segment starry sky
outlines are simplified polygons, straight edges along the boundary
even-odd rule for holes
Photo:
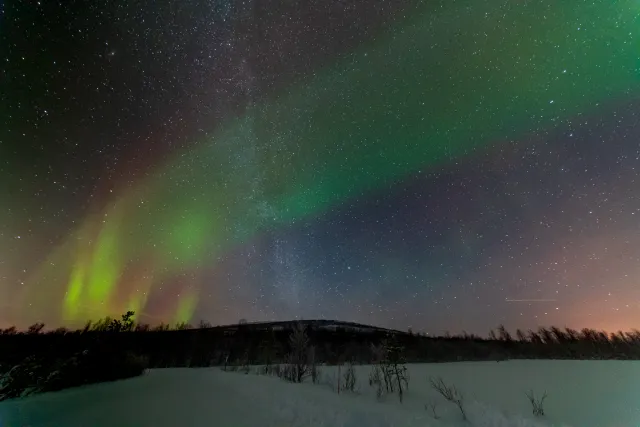
[[[510,329],[551,325],[619,330],[640,327],[640,44],[640,4],[635,0],[558,2],[550,0],[364,0],[352,3],[341,0],[222,0],[62,2],[6,0],[0,6],[0,325],[26,326],[37,321],[74,326],[99,317],[135,310],[141,320],[153,323],[208,320],[214,324],[264,320],[330,318],[433,333],[465,331],[484,334],[502,322]]]

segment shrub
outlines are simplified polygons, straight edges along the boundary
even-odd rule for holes
[[[33,356],[29,356],[21,363],[15,366],[6,373],[2,378],[0,382],[0,401],[13,398],[21,397],[39,391],[44,369],[41,362]]]
[[[311,374],[311,378],[313,383],[315,384],[319,384],[322,376],[322,369],[318,368],[316,364],[312,365]]]
[[[87,384],[110,381],[138,376],[143,374],[147,368],[148,362],[146,357],[127,352],[108,351],[103,349],[102,351],[96,350],[92,351],[86,350],[65,359],[61,359],[50,362],[39,360],[32,356],[27,358],[21,363],[10,370],[3,378],[0,384],[0,400],[20,397],[39,392],[55,391]]]
[[[352,392],[355,390],[355,386],[357,381],[356,375],[353,363],[348,363],[345,371],[343,375],[344,383],[344,389]]]
[[[291,356],[288,356],[285,364],[282,368],[280,372],[280,378],[281,378],[287,381],[293,382],[297,382],[296,380],[297,376],[296,371],[296,366],[291,360]]]
[[[317,384],[319,381],[320,373],[316,363],[316,351],[314,346],[310,346],[308,350],[309,375],[311,376],[312,383]]]
[[[381,367],[378,365],[373,365],[369,377],[369,385],[376,388],[376,396],[379,400],[384,393],[384,391]]]
[[[436,420],[440,418],[436,411],[436,403],[434,402],[427,402],[429,403],[425,404],[425,408],[429,414],[431,416]]]
[[[448,401],[456,405],[461,413],[463,420],[467,420],[466,413],[464,409],[463,397],[462,393],[458,391],[455,385],[449,386],[445,384],[442,378],[432,379],[431,377],[430,382],[432,387]]]
[[[130,352],[104,352],[86,350],[58,363],[56,367],[48,373],[47,378],[42,387],[42,391],[54,391],[86,384],[119,380],[142,375],[146,371],[148,364],[148,359],[144,356],[137,355]]]
[[[385,340],[381,346],[372,346],[372,352],[376,360],[377,367],[370,375],[370,385],[377,387],[377,397],[380,398],[384,392],[389,393],[397,393],[402,403],[404,394],[408,388],[409,377],[407,368],[404,364],[403,349]]]
[[[532,411],[534,416],[544,416],[545,414],[543,405],[547,395],[545,391],[540,398],[536,398],[534,393],[532,390],[528,392],[527,391],[526,395],[530,402],[532,406]]]

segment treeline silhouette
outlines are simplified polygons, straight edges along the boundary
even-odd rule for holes
[[[18,331],[14,326],[0,331],[0,370],[12,366],[29,356],[45,354],[55,357],[64,357],[108,342],[110,346],[148,357],[150,368],[180,366],[212,366],[240,362],[254,364],[280,361],[288,351],[288,337],[295,325],[303,324],[315,349],[319,363],[336,363],[349,360],[358,363],[369,363],[371,359],[370,347],[392,335],[403,348],[407,362],[438,362],[524,359],[640,359],[640,331],[609,333],[592,329],[576,329],[552,327],[526,331],[519,330],[513,335],[502,325],[484,337],[466,333],[433,337],[419,333],[398,331],[347,322],[323,320],[309,320],[282,322],[248,323],[242,321],[237,324],[214,327],[203,321],[197,327],[184,323],[173,325],[163,324],[153,327],[147,324],[138,324],[133,321],[134,312],[129,312],[120,319],[106,318],[87,323],[84,328],[75,330],[61,328],[45,332],[43,324],[35,324],[24,331]]]
[[[375,359],[371,349],[391,337],[401,349],[406,363],[469,361],[499,361],[511,359],[640,359],[640,331],[608,333],[591,329],[578,330],[554,327],[525,331],[518,330],[513,336],[503,325],[491,331],[487,337],[466,334],[431,337],[424,334],[391,330],[353,323],[323,320],[258,323],[242,321],[237,324],[214,327],[203,321],[196,327],[186,324],[151,326],[134,322],[134,312],[128,312],[120,319],[106,318],[87,323],[84,328],[76,330],[60,328],[46,332],[43,324],[35,324],[22,332],[14,327],[0,330],[0,373],[4,374],[5,391],[0,384],[0,399],[19,396],[21,387],[38,391],[53,390],[93,382],[124,378],[142,373],[146,368],[269,365],[284,363],[291,351],[289,338],[295,327],[303,327],[314,350],[315,361],[320,364],[356,363],[366,364]],[[11,394],[6,391],[7,378],[11,378],[15,389]]]

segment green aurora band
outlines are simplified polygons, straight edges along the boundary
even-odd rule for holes
[[[180,299],[155,316],[162,320],[189,321],[196,307],[202,285],[197,271],[257,234],[317,215],[372,190],[386,188],[410,174],[440,166],[495,142],[511,140],[527,133],[564,124],[602,102],[634,96],[639,84],[638,0],[579,2],[506,2],[498,9],[493,1],[436,2],[421,8],[412,18],[332,66],[319,71],[277,98],[249,108],[241,118],[232,119],[189,151],[176,154],[174,159],[107,204],[108,210],[86,218],[82,226],[52,253],[26,286],[21,309],[50,314],[70,324],[131,309],[144,312],[148,296],[167,279],[180,277]]]

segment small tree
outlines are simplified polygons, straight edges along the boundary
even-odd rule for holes
[[[425,403],[425,408],[432,417],[437,420],[438,419],[440,418],[436,411],[436,403],[432,401],[431,401],[426,404]]]
[[[201,329],[208,329],[212,327],[211,323],[208,322],[204,320],[200,320],[199,325],[198,323],[198,328]]]
[[[550,328],[550,330],[554,338],[554,340],[560,343],[563,343],[567,341],[567,336],[564,331],[557,327],[554,326]]]
[[[344,389],[353,392],[357,381],[356,375],[353,363],[349,362],[346,367],[344,374]]]
[[[545,414],[543,405],[547,395],[545,391],[540,398],[536,398],[534,393],[531,389],[526,395],[530,402],[532,406],[532,411],[534,416],[544,416]]]
[[[45,325],[43,324],[45,323],[36,323],[28,327],[27,334],[31,335],[35,335],[40,334]]]
[[[316,350],[314,346],[310,346],[308,351],[309,357],[308,359],[310,367],[309,369],[312,382],[315,384],[319,383],[320,379],[321,371],[318,369],[316,361]]]
[[[309,339],[307,335],[305,327],[301,323],[297,323],[294,327],[290,337],[289,335],[290,352],[288,356],[288,362],[292,381],[300,383],[309,372]]]
[[[101,331],[118,332],[125,332],[133,330],[134,324],[133,318],[135,313],[132,311],[128,311],[121,316],[121,320],[116,319],[112,319],[107,316],[101,323],[100,321],[94,325],[95,330]]]
[[[499,339],[503,341],[510,342],[512,341],[512,337],[504,325],[499,325],[498,329]]]
[[[386,364],[387,369],[391,381],[397,389],[400,402],[402,402],[404,394],[408,388],[408,371],[404,363],[403,349],[402,347],[386,342],[386,351],[387,355]]]
[[[5,329],[1,331],[1,334],[4,335],[17,335],[18,332],[16,327],[15,326],[11,326],[11,327]]]
[[[445,383],[441,377],[436,379],[430,378],[430,382],[433,388],[440,394],[448,401],[456,405],[461,413],[463,420],[467,420],[466,413],[464,409],[464,404],[463,402],[464,398],[461,392],[458,391],[455,385],[449,386]]]
[[[179,322],[177,323],[176,324],[174,330],[186,330],[193,329],[192,325],[186,322]]]
[[[130,310],[123,315],[122,316],[122,322],[121,320],[122,326],[122,331],[126,331],[128,332],[133,330],[134,328],[134,318],[135,312]]]
[[[378,397],[382,397],[382,392],[391,393],[397,392],[401,403],[402,403],[404,394],[408,388],[408,382],[409,378],[407,369],[404,363],[403,348],[394,344],[385,339],[380,346],[372,346],[372,351],[377,368],[371,371],[369,382],[371,386],[377,386],[377,393]]]
[[[539,334],[545,344],[552,344],[557,343],[556,338],[551,330],[544,327],[540,327],[539,330]]]
[[[375,363],[372,367],[369,377],[369,385],[376,388],[376,395],[379,400],[384,393],[383,380],[383,376],[381,366]]]
[[[565,328],[565,334],[568,340],[573,341],[574,341],[578,340],[579,336],[579,332],[577,330],[570,328],[566,327],[568,328]]]
[[[170,329],[170,325],[163,322],[162,321],[159,325],[155,326],[152,330],[156,332],[169,331]]]
[[[82,333],[84,334],[90,331],[92,327],[92,323],[90,320],[86,322],[84,328],[82,329]]]
[[[241,370],[246,374],[248,374],[249,373],[251,369],[250,364],[249,352],[250,351],[246,350],[242,359],[242,365]]]
[[[151,326],[149,324],[143,323],[139,323],[135,325],[134,330],[134,331],[139,332],[147,332],[151,330]]]

